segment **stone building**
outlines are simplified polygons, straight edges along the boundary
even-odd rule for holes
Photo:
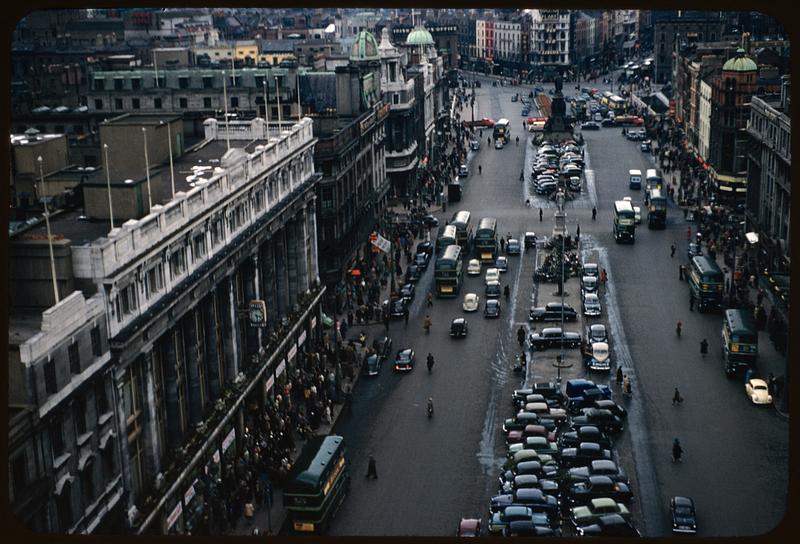
[[[532,13],[531,36],[531,50],[532,62],[539,67],[541,76],[547,80],[552,80],[557,73],[561,73],[573,63],[572,12],[568,10],[544,10],[534,9]]]
[[[652,15],[653,31],[654,78],[656,83],[664,83],[670,80],[676,43],[684,42],[688,44],[696,42],[715,41],[722,39],[725,26],[723,12],[715,11],[674,10],[675,11],[654,11]]]

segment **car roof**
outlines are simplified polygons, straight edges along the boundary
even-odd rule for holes
[[[613,484],[613,480],[609,476],[605,475],[593,475],[589,477],[589,481],[592,485]]]
[[[585,301],[595,301],[599,302],[599,299],[597,295],[593,293],[589,293],[585,295]]]
[[[544,496],[543,490],[536,488],[519,488],[514,490],[514,498],[539,498]]]
[[[464,319],[466,318],[460,317],[453,319],[452,324],[461,324],[465,322],[466,320]]]
[[[594,331],[597,330],[601,330],[601,329],[605,331],[606,327],[604,324],[599,323],[595,323],[595,324],[590,325],[590,330]]]
[[[493,280],[486,283],[486,287],[495,286],[499,287],[500,286],[500,282],[496,280]]]
[[[591,499],[591,503],[594,509],[595,508],[613,505],[616,506],[617,502],[613,499],[606,497],[599,498]]]
[[[489,306],[494,305],[498,305],[500,304],[499,300],[495,299],[490,299],[486,301],[486,305]]]
[[[609,347],[607,343],[605,342],[595,342],[593,343],[592,344],[592,349],[595,350],[603,350],[608,351]]]
[[[617,470],[618,468],[615,462],[611,460],[603,459],[601,460],[593,460],[591,463],[591,468],[595,470],[602,469],[613,469]]]
[[[465,299],[472,298],[476,298],[479,296],[475,293],[468,293],[465,295]]]
[[[412,353],[414,349],[410,348],[401,348],[398,352],[398,354],[403,354]]]
[[[753,378],[748,381],[753,385],[767,386],[767,383],[763,379]]]
[[[684,506],[693,506],[693,501],[691,498],[683,496],[673,496],[672,501],[675,505]]]

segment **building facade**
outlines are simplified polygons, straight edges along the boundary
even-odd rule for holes
[[[676,50],[676,44],[683,42],[690,44],[695,42],[716,41],[722,38],[725,26],[723,12],[715,11],[706,12],[677,10],[678,11],[654,11],[652,15],[653,29],[654,78],[656,83],[664,83],[670,80],[673,69],[673,55]]]
[[[531,34],[531,48],[532,64],[539,68],[541,76],[547,80],[552,80],[557,73],[563,73],[573,62],[572,41],[572,12],[568,10],[540,10],[536,9],[532,11]]]

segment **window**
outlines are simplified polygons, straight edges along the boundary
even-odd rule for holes
[[[119,298],[121,306],[122,314],[126,315],[134,311],[138,307],[136,293],[136,284],[132,283],[120,291]]]
[[[99,326],[95,325],[91,330],[90,334],[91,338],[92,352],[95,357],[98,357],[102,355],[102,349]]]
[[[114,99],[114,108],[117,110],[122,110],[123,108],[123,100],[118,98],[116,99]]]
[[[204,97],[203,100],[203,107],[206,109],[211,109],[212,107],[212,102],[210,97]]]
[[[105,80],[100,78],[96,78],[95,80],[94,78],[94,90],[99,91],[103,91],[105,86]]]
[[[77,342],[74,342],[68,346],[68,354],[70,370],[71,374],[78,374],[81,370],[80,365],[79,350]]]
[[[186,264],[185,257],[185,248],[182,247],[178,250],[172,253],[169,260],[170,264],[170,269],[171,277],[175,278],[181,275],[185,269]]]
[[[105,386],[105,382],[102,378],[100,381],[96,383],[94,391],[95,395],[95,400],[97,415],[98,417],[108,412],[109,410],[109,406],[106,388]]]
[[[28,483],[27,457],[24,451],[11,461],[12,491],[14,495],[23,493]],[[12,501],[14,500],[12,494]]]
[[[62,493],[56,497],[56,506],[58,521],[58,531],[65,534],[72,526],[72,522],[71,493],[71,486],[68,481],[62,490]]]
[[[213,88],[213,77],[209,76],[204,76],[202,79],[203,88],[208,89]]]
[[[49,432],[53,459],[60,457],[64,452],[65,446],[64,442],[62,424],[60,420],[56,420],[50,427]]]
[[[133,98],[132,101],[132,109],[140,109],[140,99],[138,98]]]
[[[94,105],[95,109],[100,110],[104,109],[103,108],[103,100],[101,99],[95,99],[94,101]]]
[[[132,78],[131,81],[131,86],[133,90],[137,90],[141,89],[141,78]]]
[[[95,496],[94,487],[94,473],[91,460],[89,460],[80,475],[81,485],[81,490],[85,508],[92,502]]]
[[[256,88],[261,89],[263,86],[265,81],[265,77],[263,76],[255,76],[254,81],[255,79],[255,84]]]
[[[75,424],[76,436],[80,436],[86,433],[86,405],[85,400],[81,398],[76,400],[73,405],[73,417]]]
[[[160,88],[165,88],[166,86],[166,77],[164,76],[160,76],[162,77],[158,77],[155,81],[157,87]]]
[[[206,246],[205,233],[202,233],[194,237],[193,242],[193,257],[195,261],[202,257],[206,254]]]
[[[239,98],[237,97],[231,97],[230,100],[232,109],[233,108],[238,108],[239,106]]]
[[[216,247],[222,240],[224,235],[223,230],[223,223],[221,218],[217,218],[212,222],[211,227],[212,246]]]
[[[55,368],[55,362],[51,359],[45,363],[44,368],[45,388],[48,395],[56,394],[57,388]]]
[[[120,91],[124,89],[124,80],[120,78],[115,78],[114,81],[114,89],[118,91]]]
[[[179,99],[179,107],[183,109],[187,109],[188,107],[188,99],[184,97],[180,98]]]
[[[164,285],[163,276],[163,265],[159,263],[148,271],[145,278],[145,285],[146,295],[148,298],[162,289]]]
[[[187,77],[179,77],[178,80],[178,85],[180,89],[187,89],[189,86],[189,78]]]
[[[154,98],[154,109],[162,109],[162,99],[160,98]]]

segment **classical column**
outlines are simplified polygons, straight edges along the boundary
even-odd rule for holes
[[[165,396],[166,416],[166,431],[168,443],[168,447],[172,449],[180,447],[182,443],[182,434],[180,422],[180,410],[178,393],[177,372],[177,360],[175,342],[175,331],[173,327],[164,335],[165,341],[163,343],[163,367],[164,381],[163,388]]]
[[[287,270],[286,243],[285,228],[282,226],[275,236],[275,261],[277,312],[277,317],[285,315],[289,304]]]
[[[306,213],[306,207],[304,206],[301,212],[299,212],[294,222],[296,227],[296,233],[298,240],[297,268],[298,288],[300,295],[304,294],[309,287],[308,269],[309,267],[309,250],[308,243]]]
[[[140,354],[141,368],[143,369],[145,381],[144,388],[144,397],[145,411],[148,415],[147,420],[147,427],[148,431],[146,435],[145,446],[146,450],[145,459],[145,468],[149,474],[157,474],[161,471],[160,458],[159,453],[162,447],[160,443],[160,436],[157,426],[157,413],[159,402],[155,395],[155,375],[156,369],[153,360],[153,346],[151,346]],[[127,457],[123,459],[123,464],[127,464]],[[127,440],[121,440],[119,441],[127,444]]]
[[[209,391],[209,398],[213,401],[221,396],[222,382],[225,373],[220,371],[220,363],[225,354],[219,351],[222,345],[221,340],[217,335],[218,327],[216,310],[218,304],[216,287],[208,294],[200,304],[204,326],[204,335],[203,340],[205,344],[204,355],[204,361],[206,365],[206,369],[205,374]]]
[[[243,275],[243,280],[244,302],[246,303],[257,298],[256,287],[257,279],[257,253],[250,257],[253,260],[247,260],[241,264],[241,268]],[[246,344],[246,353],[242,355],[246,358],[244,367],[249,364],[250,357],[258,353],[258,329],[249,325],[249,318],[245,332]]]
[[[275,260],[273,239],[271,238],[264,243],[260,249],[262,257],[259,260],[262,290],[267,309],[267,319],[269,327],[273,325],[277,317],[277,299],[275,295]]]
[[[286,259],[288,278],[288,285],[289,307],[293,306],[298,301],[298,269],[297,262],[299,257],[298,252],[300,245],[297,234],[297,221],[293,218],[289,220],[284,228],[287,245],[287,261]]]
[[[190,425],[194,425],[201,421],[203,409],[202,402],[200,376],[200,366],[203,362],[200,355],[200,348],[196,325],[196,308],[189,311],[181,322],[181,324],[184,328],[184,333],[185,373],[188,385],[188,420]]]
[[[233,276],[227,276],[220,282],[219,297],[219,313],[222,323],[225,383],[232,382],[237,376],[239,367],[238,362],[239,351],[237,330],[238,324],[236,304],[235,304],[234,281]]]
[[[310,272],[312,280],[319,277],[319,258],[317,234],[316,207],[316,196],[309,203],[306,214],[307,226],[307,231],[309,235],[311,245]]]

